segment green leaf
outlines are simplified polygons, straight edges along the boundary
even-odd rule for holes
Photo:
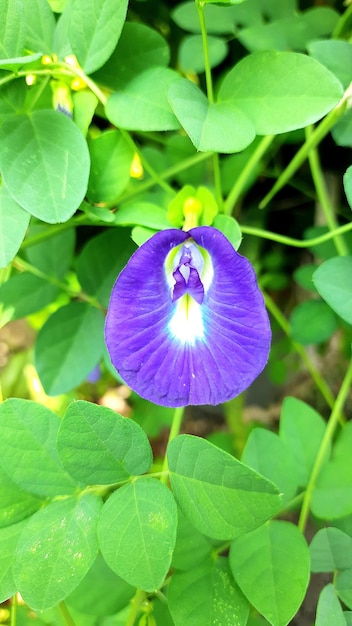
[[[72,94],[73,106],[73,119],[75,123],[82,132],[83,136],[87,135],[90,126],[96,109],[99,102],[97,96],[90,91],[86,90],[81,90]]]
[[[313,272],[317,269],[318,265],[311,263],[299,266],[293,273],[293,277],[296,283],[301,287],[307,291],[315,293],[317,292],[313,283]]]
[[[22,520],[28,517],[42,506],[43,500],[39,497],[33,494],[27,492],[20,488],[10,477],[0,464],[0,491],[1,495],[0,506],[0,528],[16,524]]]
[[[135,76],[154,66],[161,66],[166,67],[170,59],[170,53],[167,43],[160,33],[144,24],[133,22],[125,22],[119,41],[113,53],[105,65],[92,76],[97,82],[102,84],[113,91],[119,91]]]
[[[335,590],[333,584],[327,584],[322,590],[319,596],[317,607],[315,626],[331,626],[332,624],[335,626],[346,626],[346,622],[342,608],[336,596]]]
[[[14,555],[19,538],[26,524],[26,520],[16,524],[0,529],[0,601],[1,603],[7,600],[17,592],[17,587],[13,575],[12,567],[13,565]]]
[[[332,109],[343,95],[343,89],[336,77],[314,59],[298,53],[290,52],[278,52],[270,50],[257,52],[242,59],[225,77],[221,85],[218,96],[219,102],[230,103],[241,109],[254,125],[257,134],[261,135],[282,133],[301,128],[317,121]]]
[[[316,7],[300,13],[292,14],[270,22],[257,23],[241,30],[238,35],[239,40],[249,51],[264,50],[293,50],[305,52],[308,43],[314,39],[324,36],[330,35],[338,20],[339,16],[337,12],[327,7]]]
[[[254,128],[247,116],[233,103],[223,102],[209,103],[206,97],[194,83],[186,79],[180,79],[171,84],[168,91],[169,101],[176,116],[187,133],[195,147],[200,151],[210,151],[228,153],[240,151],[247,147],[255,138]]]
[[[352,143],[352,113],[351,109],[347,109],[344,114],[332,128],[331,131],[332,136],[336,144],[343,147],[349,147]],[[349,204],[351,205],[351,200],[349,200]]]
[[[20,246],[24,237],[29,223],[30,215],[20,207],[10,194],[6,187],[3,183],[0,188],[0,268],[6,267],[12,261]]]
[[[63,279],[70,268],[74,254],[76,238],[76,234],[75,229],[71,228],[55,234],[51,235],[49,239],[50,243],[48,246],[48,239],[43,238],[40,242],[30,246],[26,249],[26,256],[29,262],[36,267],[49,276],[53,276],[60,280]],[[32,226],[29,231],[29,239],[41,236],[50,232],[51,227],[36,224]]]
[[[352,166],[350,166],[346,171],[343,178],[344,187],[346,196],[351,209],[352,209]]]
[[[323,65],[325,66],[338,78],[346,89],[350,83],[350,75],[349,68],[352,63],[352,48],[349,42],[336,39],[327,40],[329,39],[316,40],[308,42],[307,48],[310,55],[311,55]]]
[[[167,97],[168,88],[171,83],[179,79],[179,75],[171,69],[163,67],[152,67],[131,79],[119,92],[113,93],[108,100],[105,111],[108,120],[116,126],[130,130],[151,131],[159,131],[174,130],[179,128],[179,124],[170,107]]]
[[[215,6],[208,4],[205,9],[204,13],[206,28],[208,34],[234,34],[234,28],[232,12],[225,7]],[[177,25],[184,30],[197,33],[201,31],[200,27],[199,16],[194,2],[182,2],[171,13],[172,18]]]
[[[0,165],[5,182],[13,198],[30,213],[46,222],[53,223],[67,221],[77,209],[86,192],[89,170],[89,157],[87,145],[76,125],[64,114],[50,110],[37,110],[28,115],[11,116],[5,119],[0,129]]]
[[[111,228],[89,241],[82,251],[77,261],[77,273],[78,279],[84,290],[89,294],[95,296],[102,306],[107,307],[109,301],[112,288],[117,276],[132,255],[136,248],[130,238],[129,232],[122,228]]]
[[[309,580],[309,551],[303,536],[297,527],[291,523],[279,521],[272,521],[233,541],[230,550],[230,567],[236,581],[251,604],[274,626],[286,626],[295,614],[303,601]]]
[[[352,514],[352,466],[349,460],[352,443],[352,423],[347,423],[341,432],[334,446],[331,459],[322,469],[317,479],[315,488],[312,494],[311,508],[313,512],[317,517],[325,519],[334,519],[346,516]]]
[[[137,246],[140,246],[144,243],[156,233],[157,231],[149,228],[138,226],[137,226],[132,229],[131,237],[134,242]]]
[[[102,133],[97,137],[92,139],[89,143],[89,147],[91,158],[91,167],[87,194],[89,199],[93,203],[108,203],[115,202],[126,187],[130,180],[130,169],[133,157],[133,150],[118,130],[109,130]]]
[[[352,568],[352,539],[349,535],[334,527],[327,527],[319,530],[313,538],[310,545],[311,567],[311,572],[333,572],[336,570],[342,570]]]
[[[43,53],[34,53],[34,54],[17,57],[9,59],[0,59],[0,67],[7,70],[11,69],[12,71],[16,71],[20,69],[24,65],[32,63],[35,61],[40,59]]]
[[[58,435],[58,451],[63,465],[69,474],[86,485],[93,484],[112,484],[126,480],[132,475],[143,474],[149,470],[152,462],[152,454],[149,442],[146,435],[139,425],[108,408],[84,401],[77,401],[70,404],[61,423]]]
[[[182,513],[178,508],[178,519],[176,543],[172,561],[172,567],[181,570],[188,570],[198,566],[207,558],[210,558],[213,547],[213,543],[193,526]]]
[[[342,571],[338,571],[334,580],[335,584],[335,588],[338,595],[344,603],[349,609],[352,609],[352,569],[347,569]]]
[[[99,616],[112,615],[122,610],[129,602],[135,593],[135,589],[129,585],[109,568],[99,552],[92,566],[78,586],[65,601],[67,605],[84,614]]]
[[[0,24],[0,58],[10,58],[22,55],[25,40],[25,23],[23,18],[24,8],[22,0],[0,0],[0,13],[1,17]]]
[[[137,201],[119,205],[114,217],[114,224],[123,226],[134,225],[139,225],[158,230],[166,229],[171,227],[171,225],[167,218],[167,214],[164,208],[149,202]]]
[[[27,272],[13,276],[5,283],[0,286],[0,326],[3,326],[12,320],[21,319],[38,311],[54,301],[59,291],[57,287],[38,277]]]
[[[202,39],[200,35],[191,35],[182,40],[179,50],[179,65],[184,73],[191,73],[189,72],[199,73],[204,72],[205,68],[204,54],[203,49]],[[207,41],[210,67],[215,67],[221,63],[225,58],[227,56],[228,48],[227,42],[218,37],[208,36]]]
[[[177,508],[173,497],[169,489],[158,481],[151,478],[144,478],[135,482],[125,485],[116,491],[104,505],[100,520],[98,532],[101,551],[110,568],[130,584],[149,592],[153,592],[161,586],[169,569],[176,538],[177,516]]]
[[[55,27],[55,19],[53,13],[47,0],[25,0],[24,5],[24,17],[26,28],[26,35],[25,44],[27,49],[43,53],[52,53],[52,48],[53,38]]]
[[[304,345],[308,345],[320,343],[329,339],[337,329],[337,322],[336,317],[331,309],[324,301],[310,299],[299,303],[293,310],[290,316],[291,332],[293,340]]]
[[[52,502],[48,506],[34,514],[27,524],[19,540],[15,556],[14,568],[14,576],[17,587],[26,603],[34,610],[45,610],[57,605],[71,593],[84,577],[94,561],[98,551],[96,531],[97,520],[102,506],[102,501],[97,495],[87,493],[78,498],[69,498]]]
[[[223,233],[232,244],[236,251],[239,249],[242,239],[242,234],[238,223],[233,217],[228,215],[219,214],[215,216],[215,217],[212,225]]]
[[[105,63],[112,53],[119,39],[125,19],[128,5],[128,0],[121,0],[116,4],[115,0],[73,0],[70,11],[69,38],[73,51],[86,74],[90,74],[100,68]]]
[[[235,583],[229,570],[227,559],[221,557],[214,561],[209,560],[205,563],[186,572],[176,573],[172,576],[167,595],[171,614],[176,626],[225,626],[246,626],[249,612],[249,607],[248,603]]]
[[[0,116],[3,117],[7,115],[17,114],[22,112],[27,92],[27,86],[25,82],[14,81],[9,83],[2,86],[0,92]],[[2,183],[1,190],[4,186]]]
[[[304,488],[307,484],[325,432],[326,425],[323,419],[314,409],[304,402],[292,397],[286,397],[283,403],[280,421],[280,437],[293,456],[294,457],[299,486]],[[330,455],[330,447],[329,445],[326,457]]]
[[[256,428],[250,434],[243,451],[242,462],[248,465],[259,473],[277,484],[282,494],[282,504],[285,505],[293,498],[297,490],[297,473],[294,459],[290,451],[279,437],[273,432],[260,428]]]
[[[35,361],[37,372],[45,390],[48,395],[58,395],[67,392],[83,382],[102,357],[104,348],[103,330],[104,326],[104,317],[101,311],[87,303],[79,302],[72,302],[57,310],[46,322],[39,332],[35,348]]]
[[[56,448],[56,441],[60,420],[58,416],[40,404],[28,400],[16,399],[8,399],[0,405],[0,428],[1,432],[0,447],[0,462],[4,470],[15,483],[25,490],[44,497],[71,493],[77,489],[78,485],[66,472],[62,466]]]
[[[202,533],[216,539],[227,539],[237,536],[257,527],[276,513],[280,507],[280,498],[278,490],[273,484],[228,454],[205,440],[189,435],[182,435],[175,438],[170,444],[167,451],[172,489],[176,499],[184,515]]]
[[[336,257],[326,261],[314,272],[313,281],[318,292],[331,308],[343,319],[350,324],[352,324],[352,284],[351,280],[352,264],[352,256],[347,257]]]

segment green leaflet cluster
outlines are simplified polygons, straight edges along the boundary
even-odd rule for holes
[[[71,402],[62,419],[48,409],[32,401],[9,399],[0,406],[1,448],[1,484],[0,533],[1,559],[0,598],[4,600],[19,590],[29,606],[36,610],[46,611],[63,601],[79,610],[87,589],[97,579],[113,591],[101,613],[122,611],[138,588],[152,595],[163,586],[168,575],[172,574],[171,583],[166,590],[170,612],[176,625],[214,623],[211,616],[237,616],[239,624],[246,625],[250,601],[275,625],[284,625],[296,610],[303,597],[309,574],[308,552],[302,536],[296,527],[286,522],[268,521],[280,511],[281,499],[278,490],[271,481],[210,443],[190,435],[179,435],[167,446],[171,490],[153,474],[151,448],[144,431],[133,421],[118,415],[109,409],[84,401]],[[290,581],[292,594],[282,602],[277,598],[276,614],[258,595],[257,575],[265,576],[267,567],[280,571],[278,584],[284,590]],[[290,557],[298,560],[293,580],[289,564]],[[260,554],[254,573],[251,552]],[[229,548],[230,557],[216,556]],[[273,558],[266,560],[268,549]],[[179,603],[180,593],[185,600]]]

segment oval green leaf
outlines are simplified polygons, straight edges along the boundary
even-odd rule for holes
[[[24,238],[29,222],[30,217],[29,213],[22,209],[19,205],[13,198],[4,184],[0,188],[0,267],[4,268],[12,261],[18,250]]]
[[[298,483],[296,467],[294,458],[290,451],[279,437],[273,432],[260,428],[256,428],[250,433],[245,446],[241,460],[259,473],[277,484],[282,494],[282,501],[283,505],[287,504],[296,494]]]
[[[70,498],[53,502],[43,509],[34,514],[27,524],[17,545],[13,570],[16,585],[26,603],[34,610],[46,610],[55,606],[68,596],[84,577],[96,558],[98,550],[98,545],[96,531],[97,520],[102,506],[102,500],[94,494],[84,494],[79,499]]]
[[[329,584],[324,587],[319,596],[317,608],[315,626],[346,626],[346,620],[340,603],[338,599],[333,585]]]
[[[167,593],[168,602],[175,626],[224,626],[246,626],[249,612],[249,604],[234,581],[228,566],[228,561],[224,558],[218,558],[215,562],[210,560],[205,563],[186,572],[176,573],[172,576]]]
[[[195,527],[209,537],[225,540],[245,533],[262,524],[279,510],[281,501],[277,487],[272,483],[230,455],[205,440],[189,435],[182,435],[175,438],[170,444],[167,451],[172,489],[176,499],[183,513]]]
[[[331,527],[319,529],[313,538],[310,545],[311,567],[311,572],[333,572],[336,570],[352,569],[352,539],[349,535],[337,528]]]
[[[299,487],[305,487],[307,484],[326,429],[326,424],[322,417],[310,406],[299,399],[288,396],[284,399],[280,421],[280,437],[295,459],[295,464],[298,480]],[[329,445],[326,457],[330,455],[330,447]]]
[[[112,228],[89,240],[77,260],[77,275],[80,283],[84,290],[89,294],[95,296],[102,306],[107,307],[108,305],[112,288],[117,276],[137,248],[131,240],[129,231],[122,228]]]
[[[111,484],[126,480],[132,475],[139,475],[148,471],[152,462],[152,453],[148,439],[141,427],[130,419],[121,416],[108,408],[84,401],[77,401],[70,404],[61,423],[58,435],[58,450],[63,465],[69,474],[86,485],[93,484]]]
[[[119,0],[117,4],[115,0],[73,0],[70,9],[69,38],[73,51],[77,58],[85,73],[89,74],[97,70],[105,63],[112,53],[119,39],[125,19],[128,5],[128,0]]]
[[[333,310],[343,319],[350,324],[352,324],[352,256],[347,257],[335,257],[324,262],[313,274],[313,281],[316,288],[321,296]]]
[[[338,102],[343,94],[343,87],[336,77],[317,61],[303,54],[291,52],[278,52],[271,50],[257,52],[244,58],[225,76],[220,88],[218,98],[219,102],[233,103],[237,107],[250,119],[259,135],[282,133],[304,127],[317,121],[330,111]]]
[[[0,530],[0,601],[1,603],[7,600],[16,593],[18,589],[13,576],[13,569],[14,555],[18,542],[20,536],[26,524],[26,520],[1,529]]]
[[[5,471],[15,483],[27,491],[43,496],[51,496],[72,493],[79,485],[66,472],[62,466],[56,448],[56,441],[60,420],[56,414],[38,403],[27,400],[17,399],[8,399],[0,405],[0,428],[1,432],[0,445],[0,461]]]
[[[108,120],[116,126],[129,130],[152,131],[159,131],[174,130],[179,128],[179,123],[172,110],[167,99],[167,93],[169,85],[176,80],[179,80],[179,75],[171,69],[163,67],[152,67],[133,78],[119,91],[110,96],[105,109]]]
[[[31,214],[48,223],[66,222],[78,208],[86,192],[90,165],[87,145],[77,126],[64,114],[50,110],[37,110],[28,115],[8,116],[0,127],[0,168],[9,191],[18,204]]]
[[[237,538],[232,542],[230,550],[230,567],[236,581],[249,601],[268,621],[273,626],[286,626],[295,614],[303,601],[309,580],[310,572],[309,550],[303,536],[297,527],[291,523],[279,521],[274,521],[266,524],[242,537]]]
[[[15,524],[28,517],[42,506],[43,500],[39,497],[20,488],[10,477],[0,464],[0,491],[1,495],[0,506],[0,528]]]
[[[169,489],[158,481],[151,478],[144,478],[135,482],[127,484],[116,491],[104,505],[100,520],[98,531],[100,547],[103,555],[110,568],[130,584],[149,592],[157,590],[162,584],[170,566],[171,560],[176,538],[177,518],[177,506]]]
[[[89,143],[89,147],[91,158],[91,168],[87,194],[89,200],[93,203],[111,203],[116,201],[128,184],[130,180],[130,169],[133,157],[133,150],[118,130],[108,130],[93,138]]]
[[[104,339],[103,335],[104,323],[104,315],[100,310],[87,303],[77,302],[73,302],[59,309],[50,317],[39,332],[35,348],[35,363],[38,374],[45,390],[48,395],[58,395],[69,391],[84,381],[102,357],[104,350]]]

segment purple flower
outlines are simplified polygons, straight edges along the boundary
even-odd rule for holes
[[[106,319],[105,338],[112,363],[126,383],[142,397],[161,405],[172,407],[205,404],[219,404],[235,397],[248,387],[264,368],[269,355],[271,336],[270,326],[262,295],[258,288],[254,271],[249,261],[238,254],[223,234],[212,227],[195,227],[188,232],[175,229],[165,230],[154,235],[136,251],[118,277],[113,288]]]

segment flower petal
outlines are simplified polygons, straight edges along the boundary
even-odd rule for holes
[[[258,288],[254,271],[249,261],[237,253],[225,236],[214,228],[205,226],[192,229],[188,234],[175,228],[157,233],[137,250],[117,279],[113,289],[106,320],[105,338],[112,363],[126,383],[141,396],[157,404],[174,407],[192,404],[219,404],[236,396],[250,385],[266,364],[270,348],[271,331],[261,292]],[[193,272],[186,293],[173,300],[173,290],[177,279],[168,269],[167,259],[170,251],[191,239],[209,256],[212,268],[207,262],[204,276],[197,277],[204,285],[204,297],[198,298],[193,295]],[[175,274],[179,267],[173,268]]]

